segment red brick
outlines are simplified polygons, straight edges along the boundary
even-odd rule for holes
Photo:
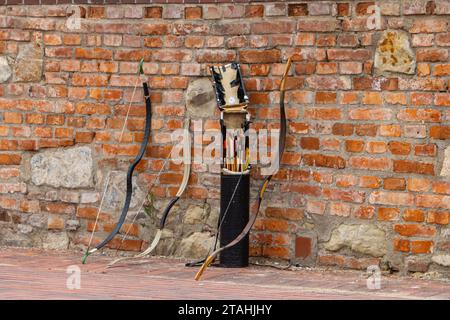
[[[337,3],[337,15],[340,16],[349,16],[350,14],[350,7],[349,3]]]
[[[307,16],[308,14],[308,8],[306,3],[302,3],[300,4],[288,4],[288,16]]]
[[[267,217],[278,218],[296,221],[303,219],[304,215],[304,213],[302,209],[294,208],[280,208],[268,207],[265,212],[265,213]]]
[[[363,151],[364,147],[364,141],[358,140],[346,140],[345,143],[346,150],[347,152],[358,153]]]
[[[341,119],[342,115],[342,110],[338,108],[305,108],[304,115],[305,119],[327,120],[337,120]]]
[[[371,206],[362,206],[353,212],[353,216],[357,218],[364,219],[369,219],[373,218],[375,210],[375,207]]]
[[[314,45],[315,41],[315,35],[312,33],[299,33],[295,39],[295,45],[300,46],[310,46]]]
[[[372,13],[372,12],[367,9],[375,4],[375,2],[359,2],[358,4],[357,2],[355,9],[355,13],[360,16],[363,15],[368,15]]]
[[[363,191],[349,190],[332,189],[328,188],[324,188],[322,192],[323,196],[331,200],[338,200],[347,202],[351,202],[360,203],[364,202],[365,197],[365,193]]]
[[[331,62],[318,62],[316,66],[316,73],[319,74],[333,74],[337,73],[337,63]]]
[[[202,17],[202,7],[198,6],[199,7],[186,7],[185,10],[185,19],[190,20],[197,19],[201,19]]]
[[[388,145],[391,153],[397,155],[407,155],[409,154],[411,150],[411,146],[409,143],[397,141],[390,141]]]
[[[234,51],[226,50],[205,50],[207,51],[203,51],[197,52],[197,62],[202,63],[223,63],[235,60],[236,54]],[[252,57],[251,54],[250,57]]]
[[[305,164],[310,166],[325,167],[340,169],[345,168],[345,160],[342,158],[338,156],[334,156],[318,154],[306,154],[303,158]]]
[[[384,181],[384,189],[389,190],[405,190],[406,188],[406,183],[405,179],[401,178],[385,178]]]
[[[432,223],[436,224],[445,225],[449,224],[450,220],[450,212],[444,212],[430,211],[432,212],[428,212],[427,219],[427,223]]]
[[[410,250],[410,241],[405,239],[394,239],[394,247],[395,251],[404,252],[409,252]]]
[[[86,49],[82,48],[79,48],[75,49],[75,57],[79,59],[94,59],[111,60],[112,58],[112,54],[111,50],[100,48]]]
[[[264,6],[262,5],[246,5],[245,10],[245,17],[249,18],[262,17],[264,16]]]
[[[378,158],[356,157],[350,157],[349,162],[350,166],[357,169],[370,170],[388,170],[390,167],[391,163],[390,159],[386,158]]]
[[[358,62],[350,61],[348,62],[340,62],[339,65],[339,70],[341,74],[360,74],[362,71],[362,63]]]
[[[348,61],[365,61],[371,59],[371,53],[369,50],[363,49],[355,49],[357,50],[349,49],[328,49],[327,51],[327,55],[329,60]]]
[[[380,134],[381,136],[400,137],[401,135],[401,127],[398,125],[381,125],[380,128]]]
[[[279,247],[265,246],[264,248],[263,246],[263,251],[262,255],[266,257],[273,258],[289,259],[289,249],[286,247]]]
[[[321,195],[321,189],[318,187],[305,184],[294,183],[296,184],[291,184],[286,187],[286,191],[291,192],[300,193],[298,194],[306,195],[317,196],[316,197]]]
[[[320,147],[320,141],[318,138],[310,137],[302,137],[300,141],[300,146],[301,144],[302,149],[311,150],[318,150]]]
[[[154,19],[162,18],[162,12],[163,8],[159,6],[155,6],[151,7],[146,7],[145,14],[145,18],[156,18]]]
[[[303,259],[307,258],[311,255],[312,251],[312,239],[309,237],[298,236],[296,237],[295,246],[295,256],[298,258],[303,258]]]
[[[353,77],[353,90],[375,90],[379,91],[384,90],[382,91],[389,90],[398,90],[398,78],[386,78],[378,77],[380,78],[364,77]],[[352,61],[353,59],[348,58]]]
[[[432,187],[432,191],[435,193],[446,194],[450,194],[450,184],[449,182],[439,181],[437,182],[433,182]]]
[[[79,74],[78,73],[73,75],[72,80],[72,84],[76,86],[97,86],[99,87],[104,86],[104,87],[108,85],[108,77],[104,75]]]
[[[349,136],[353,134],[354,130],[354,126],[353,124],[343,123],[335,123],[332,128],[332,133],[335,135],[345,136]]]
[[[439,110],[431,109],[403,109],[405,110],[400,110],[397,115],[398,119],[406,121],[417,121],[436,122],[440,122],[441,120],[441,114]]]
[[[315,98],[316,103],[319,104],[335,104],[337,101],[337,93],[335,92],[317,92]]]
[[[378,204],[398,206],[409,206],[413,205],[414,201],[414,195],[408,193],[398,192],[379,191],[375,191],[371,193],[369,199],[369,203],[374,204]]]
[[[394,227],[395,232],[403,236],[421,236],[425,237],[429,236],[433,236],[437,233],[435,227],[431,226],[426,226],[415,224],[395,224]]]
[[[422,210],[412,209],[406,209],[403,214],[403,220],[407,221],[408,222],[423,222],[425,219],[425,214]]]
[[[440,62],[438,61],[446,62],[448,58],[448,51],[445,49],[430,49],[426,48],[428,49],[417,49],[416,52],[416,60],[419,62],[423,61],[430,62]]]
[[[430,180],[419,178],[418,178],[413,177],[408,179],[408,190],[410,191],[425,192],[429,190],[431,186]]]
[[[75,141],[78,143],[90,143],[93,141],[94,137],[94,132],[76,132],[75,137]]]
[[[414,254],[422,254],[431,253],[432,251],[433,245],[433,241],[414,240],[415,241],[411,241],[411,252]]]
[[[297,27],[298,31],[325,32],[335,32],[338,22],[334,19],[325,19],[305,20],[299,19]]]
[[[450,94],[448,93],[438,93],[435,95],[435,99],[434,102],[436,106],[450,106]]]
[[[422,145],[416,145],[414,149],[414,154],[417,156],[425,156],[432,157],[436,156],[437,148],[438,147],[434,144],[424,144]]]
[[[356,185],[358,181],[358,179],[356,176],[350,175],[337,175],[336,178],[336,186],[346,188]]]
[[[343,203],[340,202],[338,203],[335,202],[330,204],[330,214],[332,215],[346,217],[350,216],[351,210],[351,209],[350,205]]]
[[[392,117],[392,113],[391,109],[383,108],[355,108],[350,110],[349,114],[349,118],[353,120],[390,120]]]
[[[405,93],[391,92],[387,92],[385,95],[385,99],[386,103],[394,105],[406,105],[407,101],[406,95]]]
[[[429,18],[427,19],[419,19],[413,20],[413,22],[409,30],[410,33],[430,33],[445,32],[447,28],[447,21],[444,19]]]
[[[387,149],[387,146],[385,142],[381,141],[369,141],[368,143],[367,141],[366,151],[369,153],[374,153],[378,154],[385,153]]]
[[[316,39],[316,46],[321,47],[332,47],[336,45],[336,37],[335,35],[331,35],[328,34],[324,35],[318,35]]]
[[[404,160],[394,160],[394,167],[393,165],[394,172],[403,173],[413,173],[429,175],[434,175],[434,165],[431,163],[425,163],[416,161]]]
[[[246,63],[272,63],[279,62],[281,58],[280,51],[275,49],[271,49],[273,50],[244,50],[240,51],[240,58],[241,62]]]
[[[72,204],[53,202],[41,202],[40,207],[42,211],[58,214],[74,214],[75,212],[75,206]]]
[[[437,208],[450,209],[450,196],[440,195],[417,195],[416,204],[419,207]]]
[[[431,105],[432,103],[433,95],[430,93],[426,93],[412,92],[411,95],[411,103],[414,105]]]
[[[359,186],[362,188],[369,188],[376,189],[380,187],[381,185],[381,179],[377,177],[373,176],[361,176]]]
[[[0,165],[20,165],[22,158],[20,155],[14,154],[7,154],[4,153],[0,154]]]
[[[430,66],[428,63],[418,63],[417,66],[417,72],[418,76],[422,77],[429,76],[431,71]]]
[[[356,47],[358,44],[359,43],[357,35],[351,34],[342,33],[338,35],[337,41],[339,46],[344,47]],[[356,65],[360,65],[362,64],[358,64]]]
[[[3,115],[3,122],[6,123],[17,124],[21,124],[23,120],[22,118],[22,114],[18,113],[10,112],[5,112]]]
[[[440,140],[450,139],[450,126],[434,126],[430,127],[430,137],[436,139],[442,139]]]
[[[387,208],[381,207],[379,208],[378,209],[378,220],[383,221],[391,221],[398,220],[398,218],[400,214],[400,210],[396,208]]]

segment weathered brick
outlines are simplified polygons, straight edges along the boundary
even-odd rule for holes
[[[310,166],[327,167],[334,168],[338,169],[345,168],[345,160],[342,158],[338,156],[333,156],[317,154],[308,154],[304,155],[304,162],[305,164]]]
[[[405,209],[404,213],[403,214],[403,220],[407,221],[408,222],[423,222],[425,219],[425,215],[424,211],[415,209]]]
[[[391,163],[390,159],[384,158],[376,158],[358,157],[354,156],[349,158],[349,165],[357,169],[372,170],[388,170],[390,167]]]
[[[383,221],[393,221],[398,220],[398,218],[400,214],[400,210],[397,208],[384,207],[380,207],[379,209],[378,207],[378,220]]]
[[[431,226],[425,226],[414,224],[397,224],[394,226],[394,230],[399,234],[403,236],[423,236],[425,237],[430,236],[434,236],[436,232],[436,231],[435,227]]]
[[[404,252],[409,252],[410,250],[410,241],[405,239],[394,239],[394,247],[395,251]]]
[[[417,156],[425,156],[432,157],[436,156],[437,148],[438,147],[434,144],[422,144],[420,145],[416,145],[414,148],[414,154]]]
[[[444,62],[448,60],[448,50],[444,49],[417,49],[416,52],[416,61],[435,62]]]
[[[415,161],[403,160],[394,160],[393,165],[394,163],[393,169],[395,172],[404,173],[413,173],[429,175],[434,175],[434,165],[431,163],[427,163]]]
[[[428,63],[418,63],[417,66],[417,72],[418,76],[422,77],[429,76],[431,71],[430,66]]]
[[[346,151],[348,152],[355,153],[359,153],[363,151],[364,149],[364,141],[358,140],[346,140],[345,143]]]
[[[410,33],[430,33],[445,32],[447,27],[447,21],[443,19],[427,18],[429,19],[420,19],[414,20],[409,30]]]

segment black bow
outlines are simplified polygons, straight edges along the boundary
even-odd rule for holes
[[[142,84],[146,107],[146,116],[144,133],[144,137],[139,152],[132,163],[128,168],[126,180],[126,196],[124,205],[119,219],[111,233],[99,244],[93,249],[89,250],[89,245],[82,261],[84,265],[88,256],[88,255],[102,248],[106,245],[117,235],[123,224],[128,213],[131,201],[133,187],[132,182],[133,173],[136,167],[144,156],[151,132],[151,120],[152,116],[151,111],[151,103],[148,84],[146,80],[142,80]],[[143,78],[144,72],[143,68],[144,60],[140,61],[138,75]]]

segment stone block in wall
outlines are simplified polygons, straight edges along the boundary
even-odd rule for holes
[[[374,225],[366,224],[355,224],[351,225],[347,224],[342,224],[334,229],[329,240],[325,245],[326,250],[337,251],[345,247],[350,249],[355,252],[369,255],[375,257],[381,257],[385,255],[387,251],[386,238],[385,232]]]
[[[33,183],[38,186],[42,185],[46,185],[54,187],[74,188],[91,187],[93,183],[93,156],[90,148],[84,146],[67,149],[48,150],[38,153],[32,157],[30,162],[31,168],[31,179]]]
[[[8,58],[3,56],[1,56],[0,59],[0,83],[2,83],[6,82],[10,78],[12,74],[12,70],[10,66],[10,62]]]
[[[30,43],[19,45],[19,50],[13,67],[14,71],[13,80],[15,82],[40,82],[42,76],[43,66],[43,50],[42,46],[38,43]]]
[[[204,258],[208,253],[212,246],[214,239],[213,235],[212,237],[209,232],[195,232],[186,238],[182,240],[177,250],[176,255],[188,258]]]
[[[379,74],[386,72],[391,72],[409,74],[414,74],[416,66],[415,56],[410,46],[410,41],[406,32],[397,30],[386,30],[382,35],[376,49],[374,63],[375,72]]]

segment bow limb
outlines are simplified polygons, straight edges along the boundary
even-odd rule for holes
[[[256,220],[258,215],[265,191],[274,173],[273,173],[265,178],[259,190],[258,195],[257,206],[255,212],[249,217],[249,221],[242,231],[236,238],[226,245],[212,252],[206,259],[195,276],[195,280],[199,280],[206,269],[222,251],[232,247],[237,244],[248,235]],[[287,62],[283,76],[280,85],[280,122],[279,145],[279,150],[277,160],[277,164],[279,167],[284,152],[287,129],[287,124],[284,100],[285,100],[285,88],[288,75],[292,62],[292,58],[290,57]],[[230,200],[230,203],[233,199],[234,193]],[[224,215],[226,215],[227,209]]]
[[[132,163],[129,167],[127,172],[126,181],[126,193],[125,202],[119,219],[114,228],[108,236],[99,244],[94,248],[86,252],[83,258],[82,262],[85,263],[87,256],[102,248],[110,242],[118,233],[123,224],[128,213],[131,201],[132,193],[132,181],[133,173],[136,167],[144,156],[150,136],[151,130],[151,120],[152,116],[151,111],[151,103],[149,91],[149,87],[144,77],[143,62],[144,64],[143,58],[139,65],[139,71],[138,73],[142,80],[142,84],[143,88],[146,107],[146,116],[144,134],[144,138],[141,144],[140,149],[137,155]]]
[[[183,178],[175,197],[169,203],[164,210],[161,218],[157,232],[152,242],[147,249],[140,253],[136,255],[131,257],[127,257],[119,258],[115,260],[108,264],[108,268],[119,262],[133,259],[142,258],[150,254],[157,246],[160,240],[168,215],[172,208],[182,195],[187,187],[190,175],[191,163],[191,144],[189,130],[190,123],[190,119],[186,119],[184,123],[183,150],[183,157],[184,167]]]

